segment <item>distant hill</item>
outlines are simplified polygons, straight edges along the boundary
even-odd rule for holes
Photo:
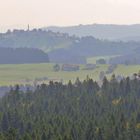
[[[128,54],[116,57],[115,57],[109,60],[111,61],[108,63],[113,64],[119,64],[134,65],[139,65],[140,63],[140,48],[138,48],[132,52]]]
[[[9,48],[0,48],[0,64],[16,64],[31,63],[44,63],[49,62],[49,59],[47,54],[42,51],[37,49],[25,48],[15,48],[17,49]]]
[[[98,56],[107,55],[111,55],[126,54],[131,52],[135,49],[140,47],[140,43],[132,42],[117,42],[102,40],[95,39],[94,37],[86,36],[88,37],[83,37],[78,40],[80,41],[75,42],[70,48],[66,48],[68,49],[66,50],[73,51],[73,53],[78,53],[82,55],[83,56]]]
[[[23,47],[32,48],[38,48],[47,51],[47,52],[52,50],[61,48],[69,46],[73,41],[75,38],[68,36],[68,34],[56,33],[55,33],[51,31],[43,31],[40,29],[34,29],[30,31],[18,30],[14,30],[11,32],[10,30],[5,33],[1,33],[0,36],[0,47],[18,48],[25,48]]]
[[[130,40],[136,41],[140,41],[140,24],[128,25],[120,25],[102,24],[93,24],[91,25],[83,25],[75,26],[61,27],[53,26],[45,28],[43,29],[47,30],[51,30],[55,32],[68,33],[70,35],[75,35],[80,37],[85,36],[92,36],[99,39],[117,40],[128,41],[132,41]]]
[[[72,51],[68,49],[69,50],[65,49],[58,49],[60,50],[53,51],[48,53],[49,57],[51,62],[57,63],[61,63],[74,64],[86,64],[87,60],[86,62],[86,56],[82,56],[80,52],[78,53],[79,52],[73,53],[74,50],[72,50]]]
[[[54,51],[48,53],[50,60],[54,61],[55,62],[68,60],[66,59],[70,57],[74,59],[71,59],[71,62],[74,63],[75,63],[77,59],[75,59],[76,57],[79,58],[83,57],[84,58],[96,56],[116,55],[124,55],[129,54],[135,50],[135,49],[140,47],[140,43],[133,42],[129,42],[123,43],[125,42],[119,42],[103,41],[96,39],[92,37],[83,37],[81,38],[80,38],[69,47],[67,48],[62,48],[58,50],[54,50]],[[82,62],[83,64],[83,61]]]
[[[51,62],[66,63],[75,63],[82,64],[86,62],[86,58],[89,57],[99,56],[112,55],[122,55],[129,54],[135,50],[135,49],[140,47],[140,42],[128,41],[130,42],[116,41],[112,41],[97,39],[91,36],[81,37],[71,36],[66,33],[57,33],[50,31],[43,31],[40,29],[35,29],[30,31],[18,30],[14,30],[13,32],[9,31],[0,34],[0,48],[31,48],[38,49],[43,51],[47,53]],[[44,55],[43,53],[42,51],[42,55]]]

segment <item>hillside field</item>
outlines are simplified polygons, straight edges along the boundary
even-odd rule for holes
[[[87,63],[94,64],[96,64],[96,61],[100,59],[103,59],[108,63],[110,59],[116,57],[120,55],[112,55],[110,56],[101,56],[91,57],[87,58]]]
[[[99,73],[102,71],[106,71],[108,67],[108,65],[101,65],[97,66],[97,68],[93,70],[83,70],[84,66],[82,65],[80,65],[80,70],[75,72],[63,72],[65,71],[54,72],[53,69],[54,64],[44,63],[40,64],[23,64],[5,65],[0,65],[0,86],[14,85],[18,83],[21,84],[33,84],[34,80],[36,79],[40,79],[44,77],[47,77],[48,79],[44,81],[40,81],[48,83],[50,80],[57,81],[61,81],[61,80],[65,83],[66,83],[70,80],[72,80],[74,82],[77,77],[81,78],[80,79],[80,80],[84,80],[87,76],[87,75],[98,81],[99,79]],[[140,69],[140,65],[124,66],[126,65],[119,65],[115,71],[114,72],[117,76],[118,74],[121,75],[128,76],[133,74],[134,73],[139,71]],[[110,75],[107,75],[107,77],[110,77],[111,73]]]

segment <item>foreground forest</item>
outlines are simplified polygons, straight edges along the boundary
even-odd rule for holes
[[[102,86],[99,86],[98,83],[87,77],[87,79],[82,82],[77,79],[73,85],[70,80],[67,86],[57,82],[51,82],[47,85],[43,84],[36,87],[35,91],[31,91],[28,87],[26,92],[22,92],[18,86],[11,88],[10,92],[5,95],[0,101],[0,140],[139,140],[140,136],[140,82],[139,78],[135,73],[133,81],[128,77],[118,82],[116,79],[114,74],[109,82],[106,78],[104,78]]]

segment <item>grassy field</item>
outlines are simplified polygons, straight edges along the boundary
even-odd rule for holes
[[[91,57],[87,58],[87,63],[94,64],[96,64],[96,61],[100,59],[105,59],[107,63],[109,60],[110,59],[117,56],[119,55],[113,55],[111,56],[101,56]]]
[[[81,64],[80,69],[81,70],[74,72],[63,72],[65,71],[55,72],[53,70],[53,65],[55,64],[42,63],[44,64],[30,64],[12,65],[0,65],[0,85],[2,86],[20,84],[33,84],[33,82],[36,78],[40,78],[47,77],[48,79],[48,80],[44,82],[49,82],[50,80],[59,81],[63,78],[63,82],[66,83],[70,80],[71,80],[74,82],[77,77],[78,77],[82,80],[84,80],[87,76],[88,75],[94,79],[95,80],[99,80],[99,73],[102,71],[106,71],[108,67],[108,65],[102,65],[98,66],[95,70],[83,70],[84,65],[83,67]],[[140,65],[128,66],[119,65],[115,71],[114,72],[117,76],[118,74],[122,75],[127,76],[139,71],[140,69]],[[109,74],[108,76],[110,76]]]
[[[83,66],[80,66],[80,70],[75,72],[63,72],[65,71],[55,72],[53,70],[53,65],[55,64],[49,64],[45,63],[47,64],[30,64],[12,65],[0,65],[0,85],[13,85],[19,83],[23,84],[27,84],[30,82],[26,82],[28,78],[28,81],[29,79],[31,84],[36,78],[48,77],[48,82],[49,80],[60,81],[62,78],[64,82],[68,82],[70,80],[74,81],[77,78],[75,77],[79,77],[82,80],[86,78],[87,74],[88,75],[96,80],[98,79],[98,74],[99,76],[100,71],[105,70],[107,69],[107,65],[99,66],[100,67],[95,69],[97,70],[92,71],[86,70],[82,70]]]
[[[138,73],[140,70],[140,65],[127,65],[129,66],[123,65],[119,65],[115,71],[114,73],[117,75],[129,76],[135,73]]]

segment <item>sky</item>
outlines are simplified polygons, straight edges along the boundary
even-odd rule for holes
[[[91,24],[95,23],[106,24],[136,24],[140,23],[140,0],[0,0],[0,28],[10,27],[14,26],[19,27],[26,27],[28,23],[32,27],[41,27],[55,25],[61,26],[65,26],[83,24]]]

